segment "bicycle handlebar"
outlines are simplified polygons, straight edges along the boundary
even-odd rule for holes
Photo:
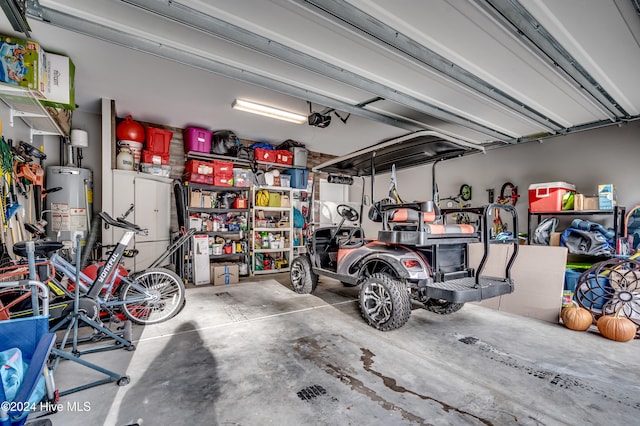
[[[123,219],[119,218],[116,220],[111,217],[108,213],[104,212],[100,212],[99,215],[102,220],[108,225],[132,231],[138,234],[144,235],[148,235],[148,229],[141,228],[137,225]]]

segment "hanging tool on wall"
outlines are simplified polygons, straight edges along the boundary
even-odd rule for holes
[[[45,173],[42,165],[43,161],[47,156],[35,147],[25,142],[20,141],[18,146],[14,150],[17,159],[14,163],[14,175],[16,180],[21,187],[24,194],[31,198],[34,204],[35,214],[35,220],[29,220],[30,223],[24,225],[25,229],[36,236],[44,235],[47,222],[42,218],[43,210],[42,212],[43,201],[46,194],[58,191],[63,188],[59,187],[48,189],[44,189],[44,181]],[[27,185],[31,186],[32,192],[28,191]],[[33,162],[35,158],[40,161],[37,163]]]
[[[8,214],[5,205],[7,204],[5,196],[4,189],[12,184],[13,160],[13,156],[9,145],[5,139],[1,136],[0,143],[0,168],[3,192],[0,197],[0,266],[4,266],[7,262],[11,260],[11,257],[6,244],[8,227]]]

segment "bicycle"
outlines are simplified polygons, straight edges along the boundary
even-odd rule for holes
[[[517,186],[510,182],[506,182],[501,186],[500,194],[496,200],[497,204],[515,206],[520,196],[517,191]],[[496,208],[494,213],[493,226],[493,235],[497,238],[501,234],[508,232],[508,226],[502,220],[500,216],[500,209]]]
[[[460,188],[459,193],[455,196],[443,198],[439,200],[438,204],[446,213],[446,209],[462,209],[471,207],[471,203],[464,203],[471,200],[471,186],[467,184],[463,184]],[[472,220],[468,212],[462,211],[458,211],[451,214],[456,224],[471,224],[477,222]]]
[[[120,262],[129,243],[135,234],[145,234],[145,230],[123,219],[114,220],[108,213],[103,212],[99,214],[105,224],[125,229],[125,232],[109,257],[98,271],[94,279],[82,271],[76,271],[76,267],[56,252],[63,244],[51,241],[35,241],[35,252],[40,257],[45,257],[44,262],[57,273],[46,283],[62,292],[60,298],[65,301],[70,301],[69,296],[77,282],[82,295],[80,302],[85,304],[85,309],[97,303],[96,315],[101,309],[113,315],[118,308],[125,317],[135,323],[143,325],[159,323],[170,319],[181,310],[185,302],[185,287],[179,276],[169,269],[155,267],[130,275],[121,267]],[[14,246],[14,252],[21,257],[26,257],[26,244],[19,243]],[[66,279],[68,285],[62,284]],[[41,264],[43,259],[37,259]]]

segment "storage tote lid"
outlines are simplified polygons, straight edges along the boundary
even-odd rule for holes
[[[564,182],[549,182],[545,183],[538,183],[532,184],[529,186],[529,190],[535,190],[539,188],[558,188],[565,189],[571,191],[576,191],[576,189],[575,185]]]

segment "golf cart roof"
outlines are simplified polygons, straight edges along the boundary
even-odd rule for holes
[[[464,141],[433,131],[423,130],[385,141],[372,146],[328,161],[313,168],[314,172],[333,174],[342,174],[352,176],[370,176],[372,172],[377,173],[390,172],[394,164],[397,169],[409,168],[438,161],[484,151],[482,146]],[[372,171],[372,158],[376,159]]]

